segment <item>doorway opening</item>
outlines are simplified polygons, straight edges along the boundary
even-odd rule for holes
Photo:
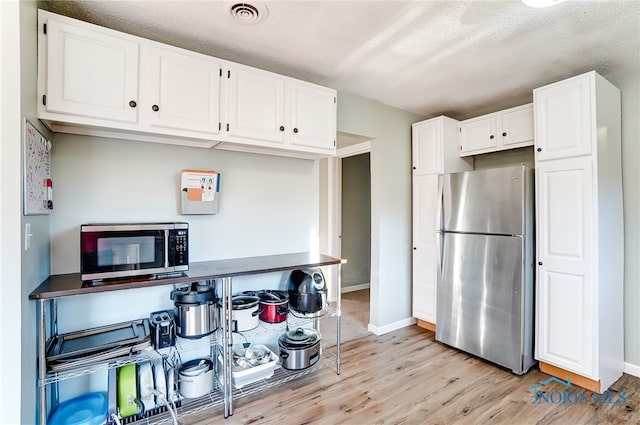
[[[342,336],[341,340],[345,341],[369,334],[368,330],[371,314],[371,172],[370,161],[371,139],[367,137],[338,133],[338,148],[336,157],[328,159],[326,175],[327,187],[326,199],[328,203],[323,208],[327,216],[325,231],[328,253],[346,259],[347,263],[341,266]],[[333,295],[330,288],[330,298],[336,299],[337,272],[329,279],[330,287],[333,280]]]

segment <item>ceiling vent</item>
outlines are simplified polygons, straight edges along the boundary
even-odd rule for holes
[[[231,15],[238,21],[245,24],[255,24],[263,20],[267,15],[267,8],[263,5],[257,5],[241,2],[243,3],[237,3],[230,7],[230,11]]]

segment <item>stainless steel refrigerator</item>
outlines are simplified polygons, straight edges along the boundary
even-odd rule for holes
[[[440,175],[439,264],[437,288],[436,340],[510,369],[517,374],[524,374],[535,362],[533,356],[533,291],[534,281],[533,272],[534,240],[533,219],[533,169],[522,165]]]

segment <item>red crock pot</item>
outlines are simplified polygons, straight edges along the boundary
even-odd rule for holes
[[[260,304],[261,312],[258,319],[268,323],[279,323],[286,320],[288,312],[288,293],[284,291],[272,290],[262,290],[260,291],[247,291],[243,294],[250,295],[254,295],[260,297]]]

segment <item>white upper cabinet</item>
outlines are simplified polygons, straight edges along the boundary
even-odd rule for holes
[[[469,170],[473,168],[473,158],[460,158],[458,151],[458,142],[459,122],[445,116],[442,116],[412,124],[412,172],[413,176],[448,173]]]
[[[497,129],[497,117],[492,115],[463,121],[460,126],[460,156],[489,152],[497,150],[497,145],[498,141],[496,137]]]
[[[532,103],[518,107],[509,109],[499,114],[501,132],[499,135],[503,148],[516,148],[526,146],[532,146],[534,139],[534,130],[533,107]]]
[[[41,92],[39,107],[40,116],[46,118],[52,113],[74,116],[79,120],[90,118],[101,124],[108,125],[109,121],[128,123],[136,123],[138,119],[138,79],[139,43],[104,31],[97,26],[89,30],[71,25],[49,18],[40,28],[41,39],[46,40],[46,49],[40,48],[39,54],[46,56],[46,75],[40,75],[46,82]]]
[[[309,83],[119,32],[45,11],[39,9],[38,60],[38,116],[53,132],[60,132],[201,147],[226,149],[307,158],[319,158],[336,154],[336,91]]]
[[[230,141],[239,142],[249,139],[260,145],[278,144],[284,148],[308,151],[325,151],[329,153],[335,152],[336,128],[336,91],[330,89],[264,71],[238,65],[230,68],[226,76],[229,82],[228,91],[228,134]]]
[[[291,145],[296,146],[332,151],[336,149],[336,91],[331,89],[299,81],[289,80],[287,86],[289,102],[289,118],[287,131]]]
[[[467,156],[504,150],[533,145],[534,134],[533,121],[533,104],[528,104],[470,119],[461,122],[459,139],[460,149],[460,156]]]
[[[412,167],[414,176],[429,174],[437,174],[442,173],[443,167],[443,161],[442,152],[443,148],[442,129],[442,120],[429,120],[424,122],[413,124],[412,133]]]
[[[535,126],[536,142],[536,160],[541,161],[590,154],[595,136],[595,129],[592,124],[594,103],[591,94],[592,80],[583,75],[534,90],[534,98],[536,122]]]
[[[237,65],[225,71],[228,82],[228,134],[231,139],[249,139],[271,143],[283,144],[285,135],[285,78],[278,75],[256,69]]]
[[[173,48],[169,49],[154,45],[145,50],[142,57],[141,75],[146,77],[141,79],[142,89],[140,108],[143,122],[172,134],[178,134],[197,132],[214,135],[219,133],[220,121],[219,113],[221,64],[218,60],[202,55]]]

